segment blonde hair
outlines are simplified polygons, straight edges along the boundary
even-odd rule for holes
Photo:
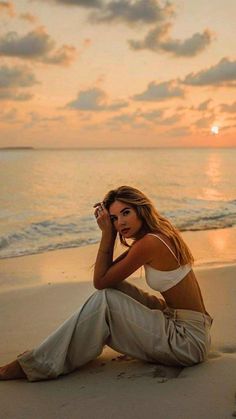
[[[138,189],[128,186],[121,186],[116,189],[110,190],[105,196],[103,202],[108,211],[112,203],[117,200],[123,203],[128,204],[133,207],[139,217],[142,221],[144,234],[150,232],[158,232],[163,234],[170,239],[174,247],[176,256],[180,265],[188,264],[193,264],[194,260],[192,253],[182,238],[177,228],[173,226],[169,220],[159,214],[150,199]],[[125,246],[130,247],[123,236],[119,233],[120,242]]]

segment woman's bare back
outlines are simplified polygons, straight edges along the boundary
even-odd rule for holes
[[[207,314],[200,288],[197,279],[192,269],[180,282],[171,288],[166,291],[161,293],[165,300],[168,306],[175,309],[182,309],[198,311]],[[155,269],[166,271],[177,269],[179,265],[177,261],[172,254],[168,248],[164,243],[156,239],[155,244],[156,248],[152,255],[152,259],[149,265]],[[162,234],[158,232],[158,237],[159,235],[171,249],[175,254],[176,252],[174,246],[172,242],[169,238]]]
[[[175,309],[182,309],[198,311],[203,313],[208,314],[205,307],[199,285],[195,275],[193,271],[190,271],[184,279],[183,279],[177,284],[168,290],[162,293],[162,297],[163,296],[168,306]]]

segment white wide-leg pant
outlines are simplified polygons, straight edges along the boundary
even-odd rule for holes
[[[83,306],[68,319],[55,331],[35,349],[21,354],[17,358],[29,381],[35,381],[55,378],[60,375],[67,374],[94,359],[102,352],[104,345],[107,345],[119,352],[145,361],[160,363],[167,365],[178,365],[186,366],[205,361],[210,345],[210,328],[212,321],[210,316],[195,311],[185,310],[174,310],[167,308],[163,309],[163,301],[124,281],[115,288],[109,288],[97,291],[87,300]]]

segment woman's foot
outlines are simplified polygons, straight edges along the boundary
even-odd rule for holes
[[[13,379],[26,378],[26,375],[17,360],[14,361],[4,366],[0,367],[0,380],[9,380]]]

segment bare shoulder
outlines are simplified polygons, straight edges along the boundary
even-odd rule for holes
[[[147,234],[141,238],[134,242],[131,247],[132,249],[135,245],[136,248],[140,247],[153,247],[153,243],[154,245],[156,241],[157,241],[154,236]]]
[[[151,256],[154,260],[158,255],[158,260],[162,259],[162,258],[167,260],[172,261],[173,255],[170,251],[170,248],[173,253],[175,253],[175,249],[174,244],[171,239],[164,234],[159,232],[154,232],[151,234],[147,234],[146,236],[149,240],[149,245],[152,252]]]
[[[157,240],[152,236],[147,234],[140,239],[134,242],[129,250],[129,254],[136,253],[136,254],[141,253],[151,255],[156,249],[156,244]]]
[[[159,232],[154,232],[149,234],[148,234],[144,237],[148,237],[153,246],[155,246],[156,249],[162,249],[162,248],[166,249],[166,245],[172,248],[173,247],[173,243],[171,239],[164,234]]]

